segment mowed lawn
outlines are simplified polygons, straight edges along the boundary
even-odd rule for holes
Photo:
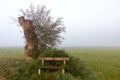
[[[72,55],[73,55],[80,58],[83,62],[84,61],[85,64],[87,68],[93,72],[98,76],[99,76],[101,80],[120,80],[120,48],[81,48],[75,47],[77,48],[70,47],[72,48],[65,48],[66,51]]]
[[[85,64],[88,69],[98,76],[100,76],[98,77],[102,80],[120,80],[120,48],[88,48],[84,47],[86,48],[76,47],[68,47],[64,48],[61,49],[65,49],[70,55],[73,55],[80,58]],[[4,60],[3,61],[3,63],[5,59],[10,58],[8,59],[19,58],[17,59],[21,58],[24,58],[24,49],[22,48],[0,48],[0,61]]]

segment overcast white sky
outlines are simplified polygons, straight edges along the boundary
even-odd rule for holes
[[[10,17],[12,17],[16,18],[19,16],[20,12],[19,10],[22,8],[23,9],[27,9],[31,3],[36,6],[37,4],[42,5],[46,5],[47,9],[51,9],[51,15],[56,18],[59,17],[63,17],[64,24],[66,27],[66,33],[62,34],[62,37],[63,35],[65,39],[63,42],[62,46],[120,46],[120,0],[1,0],[0,3],[0,46],[24,46],[24,44],[23,33],[19,31],[22,31],[22,28],[17,26],[12,20]]]

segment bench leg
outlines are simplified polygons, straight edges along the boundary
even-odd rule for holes
[[[41,69],[38,69],[38,75],[42,74],[41,73]]]
[[[62,69],[62,73],[64,74],[65,73],[65,69]]]

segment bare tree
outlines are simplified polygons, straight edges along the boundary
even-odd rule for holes
[[[61,33],[65,31],[65,27],[63,25],[61,19],[62,21],[62,18],[58,18],[55,22],[53,19],[50,15],[50,10],[46,10],[46,7],[45,6],[41,6],[41,8],[38,4],[37,9],[33,8],[35,7],[31,5],[28,10],[23,11],[25,10],[21,10],[22,14],[23,14],[22,16],[18,18],[18,21],[22,27],[23,28],[26,41],[25,51],[27,59],[31,59],[32,57],[36,57],[38,56],[38,52],[37,51],[41,50],[45,50],[50,47],[54,47],[57,46],[57,45],[62,43],[63,36],[62,38],[60,34]]]

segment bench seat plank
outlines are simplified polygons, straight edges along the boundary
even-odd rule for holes
[[[68,61],[70,59],[66,57],[42,57],[44,58],[39,58],[39,60],[64,60]]]

